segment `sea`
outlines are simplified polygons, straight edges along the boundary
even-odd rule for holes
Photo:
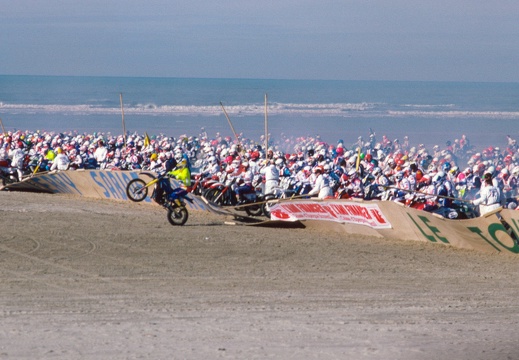
[[[0,118],[5,131],[20,130],[38,131],[119,134],[123,132],[176,137],[183,135],[196,136],[205,133],[210,137],[237,135],[260,143],[260,137],[266,133],[273,142],[289,138],[318,137],[327,143],[334,144],[342,140],[347,147],[357,142],[359,138],[368,139],[372,132],[379,140],[385,134],[390,140],[408,138],[411,145],[423,144],[427,147],[438,145],[443,148],[448,140],[453,142],[464,134],[476,149],[489,146],[506,147],[508,137],[519,138],[519,83],[380,81],[285,80],[265,79],[212,79],[190,78],[46,76],[23,76],[7,75],[0,77]]]

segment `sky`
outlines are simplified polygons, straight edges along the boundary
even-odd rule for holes
[[[0,0],[0,75],[137,76],[144,77],[303,79],[519,82],[519,0],[348,0],[194,0],[188,1],[162,0]]]

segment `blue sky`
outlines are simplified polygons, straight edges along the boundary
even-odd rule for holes
[[[492,81],[519,82],[519,1],[515,0],[296,0],[259,1],[239,0],[201,1],[131,0],[120,1],[100,0],[0,0],[0,74],[191,77],[368,80]]]

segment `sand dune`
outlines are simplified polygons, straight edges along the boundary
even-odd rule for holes
[[[209,213],[192,212],[185,227],[172,227],[167,221],[165,211],[153,205],[42,194],[0,192],[0,282],[0,359],[40,359],[44,358],[83,359],[203,359],[226,358],[237,359],[266,358],[289,359],[510,359],[519,357],[518,340],[519,318],[517,314],[519,259],[511,255],[480,253],[431,244],[345,235],[327,228],[283,229],[224,225],[225,219]]]

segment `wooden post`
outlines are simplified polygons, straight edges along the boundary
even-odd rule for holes
[[[122,93],[120,93],[120,103],[122,116],[122,120],[123,136],[124,144],[126,147],[126,131],[124,115],[123,101],[122,97]]]
[[[266,92],[265,94],[265,110],[264,108],[265,116],[265,138],[264,142],[265,150],[265,159],[267,159],[268,147],[269,140],[268,131],[268,113],[267,108],[268,96]]]

